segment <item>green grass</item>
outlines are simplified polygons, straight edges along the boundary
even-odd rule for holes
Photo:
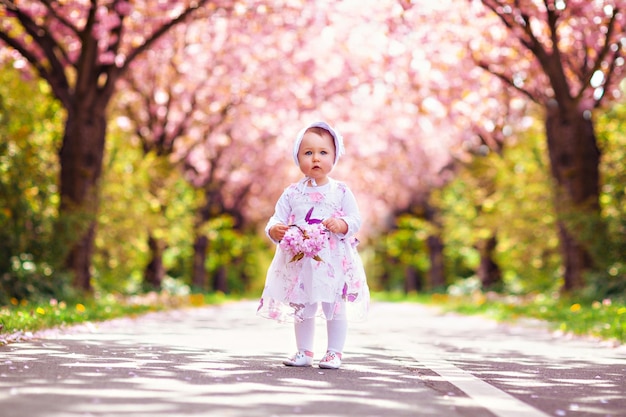
[[[622,343],[626,343],[626,303],[611,300],[583,301],[561,296],[550,297],[542,294],[531,296],[510,296],[494,294],[485,294],[478,292],[472,295],[460,296],[452,296],[445,294],[413,294],[406,296],[399,294],[374,294],[372,298],[382,300],[395,301],[416,302],[433,306],[447,312],[456,312],[468,315],[482,315],[503,322],[513,322],[526,318],[538,319],[545,322],[551,329],[583,336],[591,336]]]
[[[598,337],[602,339],[626,343],[626,303],[607,300],[585,302],[563,297],[549,297],[542,294],[522,297],[480,293],[464,296],[452,296],[444,294],[375,293],[371,294],[373,300],[397,302],[411,302],[434,306],[446,312],[456,312],[468,315],[481,315],[503,322],[514,322],[520,319],[527,318],[542,320],[552,329],[574,334]],[[142,296],[132,297],[118,297],[111,295],[103,297],[90,298],[80,302],[70,302],[51,300],[45,303],[30,303],[26,301],[12,300],[11,305],[0,307],[0,333],[9,334],[20,331],[26,332],[123,317],[134,316],[154,311],[161,311],[174,308],[193,307],[219,304],[236,298],[219,293],[206,295],[198,294],[176,296],[165,294],[150,293]]]
[[[176,296],[165,294],[150,293],[145,295],[132,297],[123,297],[110,295],[103,297],[95,297],[86,299],[80,302],[72,302],[60,301],[53,299],[45,303],[31,303],[26,300],[11,299],[11,305],[0,307],[0,333],[7,334],[18,332],[33,332],[39,330],[66,326],[88,322],[94,322],[123,317],[134,316],[151,312],[177,308],[218,304],[227,300],[226,296],[220,293],[207,295],[199,294]]]

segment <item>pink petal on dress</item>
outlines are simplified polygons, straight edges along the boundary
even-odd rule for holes
[[[314,193],[309,193],[309,196],[312,202],[319,202],[323,200],[324,199],[324,195],[318,192],[312,192]]]
[[[351,263],[349,259],[347,258],[343,258],[342,262],[342,266],[344,271],[344,273],[348,271],[350,269],[351,265]]]

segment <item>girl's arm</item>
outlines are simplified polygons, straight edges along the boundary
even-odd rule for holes
[[[285,235],[289,228],[289,226],[281,223],[271,226],[267,231],[267,233],[271,240],[277,243],[281,241]]]
[[[279,198],[276,204],[274,213],[268,222],[265,228],[265,234],[277,245],[284,235],[286,230],[286,225],[287,225],[289,216],[291,212],[291,208],[288,199],[288,190],[286,189]],[[274,226],[277,226],[274,231],[270,232]],[[277,233],[277,230],[282,230],[282,233]]]
[[[343,215],[338,218],[344,221],[347,226],[347,231],[343,233],[344,237],[350,237],[357,233],[361,226],[361,218],[360,213],[356,199],[354,195],[347,186],[344,189],[344,195],[342,201],[342,207]]]

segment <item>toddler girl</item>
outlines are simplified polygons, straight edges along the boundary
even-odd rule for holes
[[[313,359],[315,316],[326,318],[327,330],[327,351],[319,363],[319,368],[336,369],[340,367],[347,331],[347,319],[364,319],[369,303],[369,291],[363,266],[356,248],[358,242],[355,237],[361,225],[359,210],[354,195],[345,183],[334,180],[328,176],[344,151],[343,140],[340,134],[325,122],[316,122],[302,129],[297,136],[293,149],[293,158],[305,177],[297,183],[292,184],[284,190],[265,229],[270,239],[277,244],[275,255],[267,273],[266,282],[257,312],[262,316],[280,321],[293,321],[297,347],[296,354],[282,363],[288,366],[312,366]]]

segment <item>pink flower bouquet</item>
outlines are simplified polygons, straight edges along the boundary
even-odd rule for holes
[[[290,227],[279,244],[283,250],[292,255],[290,262],[298,261],[306,257],[311,258],[319,262],[324,262],[318,254],[323,247],[326,238],[324,225],[319,224],[307,224],[302,226],[290,225]]]

